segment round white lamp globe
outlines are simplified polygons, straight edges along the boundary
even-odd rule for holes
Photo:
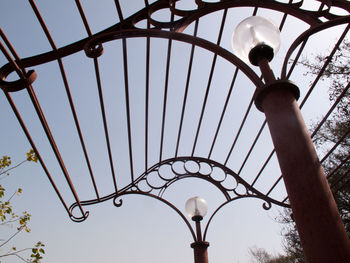
[[[257,65],[257,59],[261,58],[261,56],[266,57],[270,62],[274,55],[278,52],[280,45],[280,32],[278,28],[269,20],[265,18],[257,16],[253,16],[247,18],[240,23],[239,23],[234,32],[232,38],[232,47],[235,55],[241,59],[246,62],[250,61],[253,65]]]
[[[208,207],[206,202],[203,198],[196,196],[187,200],[186,204],[185,205],[185,209],[188,216],[193,220],[200,220],[206,215]]]

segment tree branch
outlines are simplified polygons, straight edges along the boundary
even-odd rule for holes
[[[15,233],[3,243],[1,245],[0,243],[0,247],[2,247],[6,244],[11,240],[18,234],[22,231],[24,227],[22,225],[16,233]]]
[[[30,248],[26,248],[28,249],[23,249],[19,251],[16,251],[12,253],[8,253],[3,255],[0,255],[0,257],[15,256],[16,256],[21,259],[21,260],[28,263],[32,262],[28,260],[27,260],[18,254],[18,253],[22,252],[26,250],[30,250]]]
[[[2,171],[0,171],[0,175],[1,175],[5,174],[14,169],[18,167],[24,163],[28,161],[26,160],[25,160],[21,162],[14,166],[13,166],[10,168],[6,170]]]

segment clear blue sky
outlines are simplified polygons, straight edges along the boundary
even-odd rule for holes
[[[160,202],[140,196],[125,197],[123,207],[115,208],[111,201],[85,208],[91,213],[84,223],[75,223],[70,220],[39,164],[25,164],[1,182],[9,191],[18,187],[24,188],[23,195],[13,203],[19,211],[28,210],[32,214],[31,233],[18,238],[15,243],[19,249],[40,240],[46,244],[46,254],[43,263],[74,262],[137,262],[141,261],[157,263],[166,262],[193,262],[190,233],[181,218]],[[217,215],[208,232],[207,239],[210,243],[209,252],[209,263],[225,263],[248,262],[248,247],[261,247],[272,253],[282,252],[280,226],[275,220],[279,210],[275,207],[268,211],[262,210],[262,202],[258,200],[244,200],[235,202],[221,210]],[[92,187],[84,183],[88,178],[79,149],[76,132],[72,127],[73,119],[69,115],[68,104],[56,61],[46,65],[35,67],[38,77],[34,84],[34,88],[46,114],[72,177],[73,182],[78,184],[77,188],[83,199],[91,199]],[[103,138],[102,124],[97,101],[97,91],[92,61],[81,52],[63,60],[81,125],[84,129],[90,156],[97,164],[94,168],[99,177],[98,182],[105,193],[110,193],[111,185],[104,176],[109,173]],[[117,124],[125,120],[125,112],[121,43],[117,41],[105,45],[105,54],[100,58],[108,113],[114,114],[110,121],[112,143],[117,149],[114,154],[119,161],[119,173],[123,174],[119,182],[126,184],[129,178],[126,129]],[[33,56],[51,49],[27,1],[17,0],[7,0],[0,3],[0,25],[21,57]],[[56,1],[37,0],[37,4],[58,47],[63,46],[87,36],[74,2],[70,0]],[[135,160],[143,160],[143,137],[138,133],[142,124],[144,85],[144,40],[128,40],[129,74],[137,77],[130,79],[133,115],[133,137],[137,146],[134,150]],[[0,93],[1,130],[0,155],[11,155],[14,163],[22,161],[30,147],[4,95]],[[150,131],[151,151],[158,147],[160,115],[161,106],[159,102],[164,88],[164,72],[167,40],[152,40],[152,70],[159,75],[151,75],[151,93],[154,100],[151,104],[152,126]],[[40,128],[25,90],[12,95],[34,137],[41,152],[64,195],[69,197],[61,174]],[[186,200],[193,195],[203,196],[208,202],[210,214],[224,197],[212,186],[202,181],[192,179],[182,181],[170,188],[166,195],[182,212]],[[190,46],[174,42],[173,55],[171,63],[170,95],[169,108],[175,108],[180,99],[176,88],[183,89]],[[118,21],[113,1],[81,1],[94,34]],[[234,67],[219,59],[214,84],[215,92],[210,97],[207,129],[201,135],[200,140],[204,141],[213,132],[210,123],[215,116],[216,105],[222,105],[224,97],[216,95],[225,92],[231,79]],[[263,115],[254,109],[231,161],[229,165],[235,171],[245,155],[263,119]],[[235,96],[229,107],[230,117],[240,119],[254,89],[244,77],[240,75]],[[196,52],[192,85],[199,88],[206,85],[212,55],[198,48]],[[271,143],[266,129],[254,155],[242,174],[248,179],[260,168],[266,153],[271,151]],[[322,115],[323,106],[328,104],[325,88],[311,98],[303,113],[308,121]],[[250,9],[242,8],[228,13],[228,21],[224,33],[222,46],[230,50],[230,37],[236,24],[251,13]],[[210,33],[219,25],[222,13],[218,12],[202,20],[199,29],[199,36],[215,42],[217,36]],[[295,28],[289,27],[281,37],[285,40],[281,48],[281,55],[275,58],[272,67],[277,71],[290,40],[297,35]],[[275,160],[266,172],[273,174],[258,185],[264,190],[280,173]],[[140,1],[120,1],[126,17],[144,4]],[[300,85],[304,94],[309,81],[297,71],[293,79]],[[228,146],[223,139],[215,149],[213,157],[219,159]],[[190,112],[198,112],[197,96],[204,96],[200,93],[190,95]],[[239,122],[231,123],[228,118],[223,133],[232,137],[232,130],[237,129]],[[260,13],[278,22],[281,17],[267,10]],[[193,122],[189,114],[184,128],[189,134],[193,129]],[[171,156],[170,148],[175,141],[170,139],[165,151],[165,156]],[[174,137],[172,123],[165,128],[170,137]],[[189,151],[185,137],[182,146],[184,156]],[[285,196],[285,190],[280,186],[275,196]],[[143,173],[141,165],[135,165],[136,174]],[[168,114],[176,120],[177,112],[169,110]],[[0,66],[8,62],[0,55]],[[17,259],[7,259],[3,262],[14,263]],[[209,146],[203,143],[198,152]],[[303,26],[295,21],[294,25]],[[319,51],[310,49],[310,53]]]

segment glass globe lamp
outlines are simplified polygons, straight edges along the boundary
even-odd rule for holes
[[[208,207],[207,208],[207,203],[203,198],[196,196],[187,200],[186,204],[185,205],[185,209],[188,216],[194,221],[198,221],[202,220],[205,215],[206,215]]]
[[[257,66],[260,59],[264,58],[271,61],[274,56],[278,51],[280,46],[280,31],[272,22],[265,18],[257,16],[253,16],[247,18],[240,23],[239,23],[234,32],[232,38],[232,47],[235,55],[244,61],[252,64]]]

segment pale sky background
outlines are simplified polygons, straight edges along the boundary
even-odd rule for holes
[[[113,207],[112,200],[85,208],[90,214],[87,220],[81,223],[75,223],[71,221],[50,184],[40,165],[29,163],[13,171],[10,177],[1,181],[9,193],[18,187],[23,188],[23,195],[13,201],[17,211],[27,210],[32,214],[31,233],[19,236],[13,243],[19,248],[29,246],[39,240],[46,244],[46,253],[43,263],[74,262],[154,262],[193,262],[192,237],[185,224],[177,214],[159,201],[141,196],[124,196],[122,208]],[[275,206],[267,212],[262,207],[263,201],[248,199],[234,202],[222,209],[213,220],[207,235],[209,259],[210,263],[249,263],[248,249],[254,246],[263,248],[272,253],[282,253],[281,228],[275,219],[281,209]],[[33,85],[64,158],[82,200],[92,198],[93,190],[86,182],[88,178],[81,156],[77,155],[78,149],[76,132],[72,127],[73,119],[67,117],[70,112],[56,61],[46,65],[34,67],[39,76]],[[63,60],[80,123],[86,137],[90,157],[97,165],[93,167],[99,176],[98,183],[104,193],[109,194],[112,188],[105,175],[109,173],[103,138],[102,122],[98,110],[96,84],[92,60],[80,52]],[[120,178],[121,185],[126,185],[129,181],[126,130],[118,124],[125,120],[124,89],[121,63],[120,40],[104,45],[106,53],[100,58],[102,76],[108,113],[116,115],[110,121],[112,143],[117,149],[114,156],[120,160],[118,172],[126,176]],[[23,0],[0,0],[0,25],[21,57],[31,56],[51,50],[28,2]],[[58,48],[83,38],[86,34],[73,0],[53,1],[37,0],[38,5]],[[145,39],[128,40],[129,74],[137,77],[129,79],[131,88],[134,140],[139,147],[134,149],[135,162],[143,159],[143,138],[137,132],[143,124],[142,119],[144,88]],[[5,97],[2,93],[0,99],[1,125],[0,155],[10,155],[14,164],[23,160],[30,147]],[[154,150],[158,152],[160,109],[156,99],[161,100],[164,83],[167,40],[152,40],[151,67],[160,77],[151,76],[151,92],[155,102],[151,104],[151,113],[154,117],[151,121],[150,156]],[[70,204],[70,195],[39,124],[26,92],[21,90],[13,96],[55,180]],[[207,200],[210,214],[224,199],[218,190],[203,181],[188,178],[169,188],[165,196],[183,211],[186,200],[198,194]],[[117,15],[113,0],[94,1],[81,1],[93,34],[117,22]],[[233,171],[237,170],[263,120],[263,115],[254,108],[232,159],[229,164]],[[190,45],[174,42],[172,60],[170,86],[184,88]],[[322,116],[328,105],[326,84],[311,95],[302,112],[308,124]],[[219,59],[216,71],[217,75],[212,85],[220,91],[211,95],[208,108],[215,110],[215,105],[222,103],[222,97],[215,95],[224,92],[231,80],[234,67]],[[228,111],[240,120],[254,90],[244,76],[239,76],[236,93]],[[258,170],[272,148],[266,128],[243,174],[247,180]],[[200,88],[206,84],[212,57],[207,51],[196,49],[192,85]],[[280,52],[273,61],[272,67],[279,76],[279,66],[290,43],[306,25],[289,17],[282,36],[283,41]],[[242,8],[228,12],[226,26],[222,42],[222,46],[230,50],[230,37],[235,26],[242,20],[251,15],[253,9]],[[217,36],[210,33],[220,25],[222,12],[217,12],[202,19],[199,28],[199,36],[215,42]],[[320,34],[307,44],[308,54],[315,54],[329,47],[328,39],[332,41],[338,36],[342,26],[325,34]],[[274,176],[266,176],[257,186],[266,190],[280,173],[275,158],[266,170]],[[121,1],[125,18],[144,5],[142,1],[126,1]],[[309,79],[297,71],[291,77],[301,89],[302,97],[308,89]],[[219,159],[229,146],[222,140],[213,152],[214,159]],[[281,16],[274,12],[261,9],[258,14],[270,18],[278,24]],[[190,112],[198,112],[196,100],[204,94],[200,93],[190,95]],[[174,107],[179,100],[175,87],[168,92],[173,99],[168,103]],[[209,123],[212,119],[208,114],[208,128],[198,139],[204,142],[211,132]],[[276,197],[285,197],[285,191],[282,184],[273,195]],[[185,129],[190,132],[193,127],[191,116],[187,116]],[[172,139],[164,152],[167,157],[171,156]],[[222,132],[232,137],[230,122]],[[184,156],[188,149],[186,139],[181,143]],[[136,176],[143,172],[142,166],[135,164]],[[3,260],[7,263],[19,262],[16,257]],[[313,8],[313,1],[306,1],[305,8]],[[198,152],[205,150],[208,145],[201,143]],[[169,123],[166,132],[172,136],[172,127]],[[8,62],[0,55],[0,66]],[[176,110],[167,112],[176,119]],[[194,27],[190,26],[187,30],[191,33]],[[165,14],[157,14],[161,20]],[[121,89],[112,89],[118,85]]]

